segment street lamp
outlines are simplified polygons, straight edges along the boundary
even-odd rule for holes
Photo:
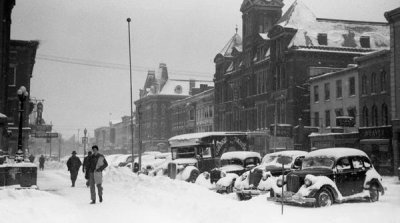
[[[84,138],[83,142],[84,146],[83,144],[84,148],[84,158],[86,155],[86,150],[87,136],[86,138],[87,133],[87,129],[85,127],[84,132]]]
[[[132,172],[134,169],[134,138],[133,119],[133,102],[132,83],[132,71],[131,52],[131,45],[130,26],[131,18],[127,18],[128,28],[128,32],[129,50],[129,62],[130,80],[130,119],[131,137],[131,147],[132,165]],[[140,161],[140,158],[139,159]]]
[[[24,154],[22,142],[22,135],[23,121],[24,103],[27,99],[29,95],[29,94],[24,86],[22,86],[18,89],[17,93],[20,103],[20,108],[19,112],[20,116],[19,123],[19,128],[18,143],[18,147],[16,155],[23,159]],[[21,161],[20,159],[19,161]]]

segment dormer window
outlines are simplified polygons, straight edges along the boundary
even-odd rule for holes
[[[327,34],[325,33],[319,33],[317,39],[318,37],[318,44],[321,45],[328,45],[327,42]]]
[[[370,48],[370,37],[368,36],[361,36],[360,39],[360,44],[362,48]]]

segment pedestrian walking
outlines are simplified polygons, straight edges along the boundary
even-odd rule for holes
[[[39,159],[39,169],[43,171],[44,169],[45,157],[42,155],[44,154],[42,154]]]
[[[90,164],[89,165],[89,179],[91,198],[91,203],[89,204],[95,204],[96,202],[96,196],[95,185],[97,186],[99,201],[101,202],[103,201],[103,197],[102,176],[102,172],[108,165],[108,164],[104,156],[98,152],[99,150],[98,145],[93,145],[92,148],[93,154],[89,160]]]
[[[93,152],[89,151],[87,156],[84,159],[82,169],[84,174],[85,172],[86,186],[88,187],[90,186],[89,181],[90,176],[89,172],[90,174],[89,168],[90,160],[92,156],[92,153]]]
[[[73,150],[72,155],[68,160],[67,163],[68,171],[70,171],[70,176],[72,184],[72,187],[75,187],[75,183],[78,175],[79,169],[82,164],[80,160],[76,155],[77,154],[75,150],[74,152]]]

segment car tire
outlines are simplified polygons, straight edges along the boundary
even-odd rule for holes
[[[188,180],[188,182],[195,183],[197,178],[198,178],[199,174],[200,174],[198,170],[196,169],[194,170],[192,170],[190,176]]]
[[[270,192],[270,197],[275,197],[275,193],[273,189],[271,189]]]
[[[369,201],[371,202],[375,202],[379,201],[379,189],[377,185],[375,184],[371,185],[371,186],[369,190]]]
[[[233,192],[233,184],[229,185],[226,189],[226,193],[228,194]]]
[[[316,206],[319,207],[327,207],[332,205],[333,203],[333,198],[331,194],[327,189],[323,188],[319,190],[315,196],[316,202]]]

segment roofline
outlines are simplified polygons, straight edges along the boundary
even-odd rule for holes
[[[323,73],[325,74],[320,74],[310,78],[309,81],[311,82],[328,77],[335,75],[339,75],[350,71],[356,70],[358,69],[357,65],[356,67],[345,68],[342,70],[337,71],[333,72]]]
[[[320,22],[324,21],[329,22],[345,23],[356,24],[369,25],[367,24],[382,25],[390,25],[386,22],[384,22],[368,21],[350,20],[333,19],[327,18],[316,18],[317,21]]]
[[[385,17],[390,23],[394,22],[394,18],[392,17],[399,16],[400,16],[400,7],[399,7],[397,8],[396,8],[390,11],[385,12],[384,15]]]
[[[385,50],[381,50],[373,52],[369,54],[364,55],[359,57],[354,58],[355,62],[362,62],[367,60],[372,59],[376,57],[385,56],[387,54],[389,55],[390,54],[390,50],[389,50],[383,49]]]

